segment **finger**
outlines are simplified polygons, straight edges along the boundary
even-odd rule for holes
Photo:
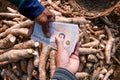
[[[77,43],[74,51],[74,55],[79,56],[79,51],[80,43]]]
[[[44,24],[43,26],[42,24],[42,29],[44,34],[45,34],[46,37],[50,37],[49,28],[48,29],[48,24]]]
[[[56,21],[55,20],[55,14],[53,14],[50,10],[46,8],[46,14],[49,21],[50,22]]]
[[[49,22],[54,22],[55,20],[55,15],[51,15],[53,16],[49,18]]]
[[[52,13],[48,13],[51,15],[47,15],[47,17],[50,23],[51,22],[55,21],[55,15]]]
[[[55,14],[53,14],[52,17],[52,21],[55,21]]]
[[[28,36],[31,36],[33,32],[34,28],[34,26],[31,26],[28,32]]]
[[[47,16],[43,16],[45,17],[42,17],[42,21],[41,19],[38,21],[42,26],[42,30],[46,37],[50,37],[49,28],[48,24],[49,22]],[[39,22],[39,21],[40,21],[41,22]]]
[[[64,50],[63,41],[62,39],[57,36],[55,36],[55,38],[57,46],[58,51],[63,51]]]
[[[55,21],[55,14],[52,13],[51,17],[49,19],[50,23],[51,22]]]

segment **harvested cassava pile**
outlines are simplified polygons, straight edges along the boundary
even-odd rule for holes
[[[46,0],[48,1],[41,0],[41,3],[47,7],[51,11],[55,14],[55,21],[61,22],[74,23],[79,25],[79,43],[81,44],[79,48],[80,62],[79,70],[78,71],[75,75],[79,80],[117,80],[118,77],[115,75],[119,75],[120,73],[117,74],[116,70],[115,70],[113,65],[120,65],[120,63],[119,59],[116,55],[120,56],[120,50],[119,52],[120,42],[120,32],[117,26],[119,26],[112,23],[111,22],[110,18],[106,16],[99,18],[97,18],[90,20],[85,19],[85,17],[80,17],[83,15],[76,10],[75,12],[75,6],[70,2],[74,0],[72,0],[66,1],[68,0]],[[43,44],[34,41],[29,39],[28,32],[31,26],[33,26],[33,21],[30,20],[21,15],[18,11],[13,9],[9,7],[6,8],[10,11],[6,13],[2,12],[0,14],[1,19],[0,22],[0,76],[1,80],[50,80],[54,72],[56,67],[55,64],[55,57],[56,51],[53,49]],[[79,0],[84,3],[91,1],[95,3],[97,2],[97,0]],[[109,2],[108,5],[113,1],[109,0],[102,0],[103,2],[102,3],[98,0],[98,1],[101,5],[105,1],[105,3]],[[118,7],[117,7],[115,13],[115,14],[119,14],[120,8]],[[102,7],[98,7],[97,11],[102,11],[103,9]],[[116,2],[111,6],[117,4],[118,0],[114,0]],[[98,4],[94,5],[96,7],[97,5]],[[93,8],[95,7],[91,7],[89,8]],[[92,16],[95,17],[97,16]],[[117,54],[115,53],[118,52]]]

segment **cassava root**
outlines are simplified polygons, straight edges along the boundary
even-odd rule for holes
[[[10,13],[6,13],[2,12],[0,15],[2,19],[0,23],[0,74],[4,73],[5,74],[1,77],[5,80],[19,79],[24,80],[48,80],[52,77],[56,67],[55,64],[55,57],[56,51],[49,47],[40,43],[36,42],[32,40],[28,37],[28,32],[30,28],[30,27],[34,25],[34,21],[32,21],[28,19],[21,15],[18,11],[9,7],[7,8],[9,12]],[[92,80],[108,80],[106,79],[114,80],[110,77],[108,76],[112,76],[114,70],[110,68],[112,68],[109,63],[114,64],[114,62],[111,58],[118,62],[119,62],[119,58],[117,56],[115,59],[115,53],[119,48],[119,44],[117,47],[116,44],[116,36],[119,37],[119,31],[114,29],[111,29],[111,27],[107,27],[100,22],[97,26],[92,20],[88,20],[83,17],[85,16],[80,16],[79,12],[76,12],[74,8],[73,9],[68,0],[61,1],[51,0],[38,0],[45,5],[45,7],[49,8],[49,10],[55,14],[55,21],[60,22],[71,23],[78,24],[79,28],[79,41],[80,45],[79,49],[80,59],[80,64],[78,72],[74,75],[80,80],[82,79],[87,80],[91,79]],[[11,77],[10,73],[11,74],[13,75]],[[74,0],[69,1],[71,2]],[[8,72],[9,74],[5,73]]]

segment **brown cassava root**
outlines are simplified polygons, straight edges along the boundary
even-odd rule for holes
[[[0,55],[0,62],[3,61],[7,61],[7,60],[11,61],[15,61],[25,58],[29,58],[33,56],[34,51],[31,49],[23,49],[19,50],[11,50]]]
[[[84,48],[79,48],[79,54],[81,55],[92,54],[100,52],[100,50],[96,49]]]
[[[39,79],[42,80],[46,80],[46,74],[45,70],[46,60],[47,60],[50,49],[49,47],[43,44],[41,53],[40,54],[39,68]]]
[[[82,79],[89,76],[90,75],[86,72],[77,72],[75,75],[77,78]]]
[[[90,21],[88,21],[83,17],[71,18],[60,17],[56,17],[55,20],[56,22],[60,22],[73,23],[78,23],[76,24],[85,23],[90,23]]]
[[[51,71],[50,77],[52,78],[53,75],[56,67],[55,62],[55,57],[56,51],[54,50],[52,50],[50,54],[50,73]]]
[[[108,40],[106,46],[105,51],[106,63],[109,64],[110,63],[111,53],[112,47],[115,40],[113,37],[113,36],[110,30],[106,25],[105,28],[107,32],[108,36]]]
[[[16,29],[9,30],[4,32],[0,34],[0,38],[4,38],[5,37],[9,34],[11,34],[15,36],[21,35],[27,37],[28,37],[28,28],[14,28]]]
[[[16,39],[16,37],[11,34],[10,33],[7,37],[1,40],[0,41],[0,49],[4,49],[12,47],[15,43]]]
[[[12,49],[25,49],[37,47],[39,46],[39,43],[32,40],[27,40],[29,41],[22,42],[13,46]]]
[[[9,8],[8,9],[10,13],[11,14],[1,14],[0,31],[0,48],[0,74],[4,73],[5,70],[8,70],[8,73],[14,73],[15,77],[14,79],[29,80],[50,80],[54,72],[56,67],[55,64],[55,50],[51,49],[45,45],[41,45],[41,44],[32,40],[28,37],[28,32],[31,26],[33,26],[34,22],[28,19],[23,16],[16,10]],[[113,76],[113,71],[110,69],[113,68],[103,60],[105,59],[109,61],[107,63],[111,63],[111,65],[115,65],[113,60],[111,60],[111,55],[114,60],[119,62],[119,58],[115,56],[117,55],[115,53],[119,48],[119,43],[117,47],[116,45],[117,41],[115,36],[119,37],[119,31],[108,27],[104,29],[104,24],[100,21],[98,24],[93,22],[95,21],[93,20],[89,20],[85,19],[85,17],[80,16],[79,12],[76,12],[76,7],[75,9],[70,5],[74,5],[74,4],[70,4],[68,0],[61,1],[51,0],[38,0],[40,1],[48,8],[55,13],[55,21],[60,22],[71,23],[78,24],[79,28],[79,41],[80,45],[79,49],[80,59],[80,64],[78,72],[75,74],[78,79],[82,80],[90,80],[88,79],[95,80],[99,80],[108,79],[112,80],[113,77],[109,77],[109,76]],[[1,77],[5,80],[12,80],[13,78],[8,74]],[[6,38],[10,35],[11,35],[15,37],[15,42],[13,38],[13,44],[12,44],[8,41],[12,39]],[[109,34],[109,30],[111,34],[112,32],[112,38],[116,40],[110,42]],[[105,53],[110,53],[106,57]],[[73,0],[71,0],[71,3],[72,3]],[[107,44],[110,43],[109,45]]]

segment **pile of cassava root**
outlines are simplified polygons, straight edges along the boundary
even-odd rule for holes
[[[29,39],[31,38],[28,36],[28,32],[31,26],[33,26],[34,22],[21,15],[18,11],[13,9],[9,7],[7,7],[7,8],[9,12],[7,13],[0,13],[0,17],[2,17],[2,19],[0,22],[0,80],[50,80],[54,72],[56,67],[55,64],[55,58],[56,50],[53,49],[43,44],[42,44]],[[80,64],[78,72],[74,75],[79,79],[77,80],[113,80],[112,76],[114,71],[112,67],[114,61],[116,61],[119,65],[120,63],[120,62],[116,57],[114,54],[119,47],[120,45],[120,37],[116,36],[119,34],[118,30],[111,28],[107,25],[103,24],[100,27],[96,25],[91,21],[90,20],[86,20],[84,17],[80,17],[78,12],[75,12],[75,9],[70,6],[69,2],[62,0],[53,1],[49,0],[46,1],[42,0],[41,3],[46,6],[49,10],[55,14],[55,21],[62,22],[70,23],[74,23],[79,25],[79,40],[80,46],[79,50]]]

